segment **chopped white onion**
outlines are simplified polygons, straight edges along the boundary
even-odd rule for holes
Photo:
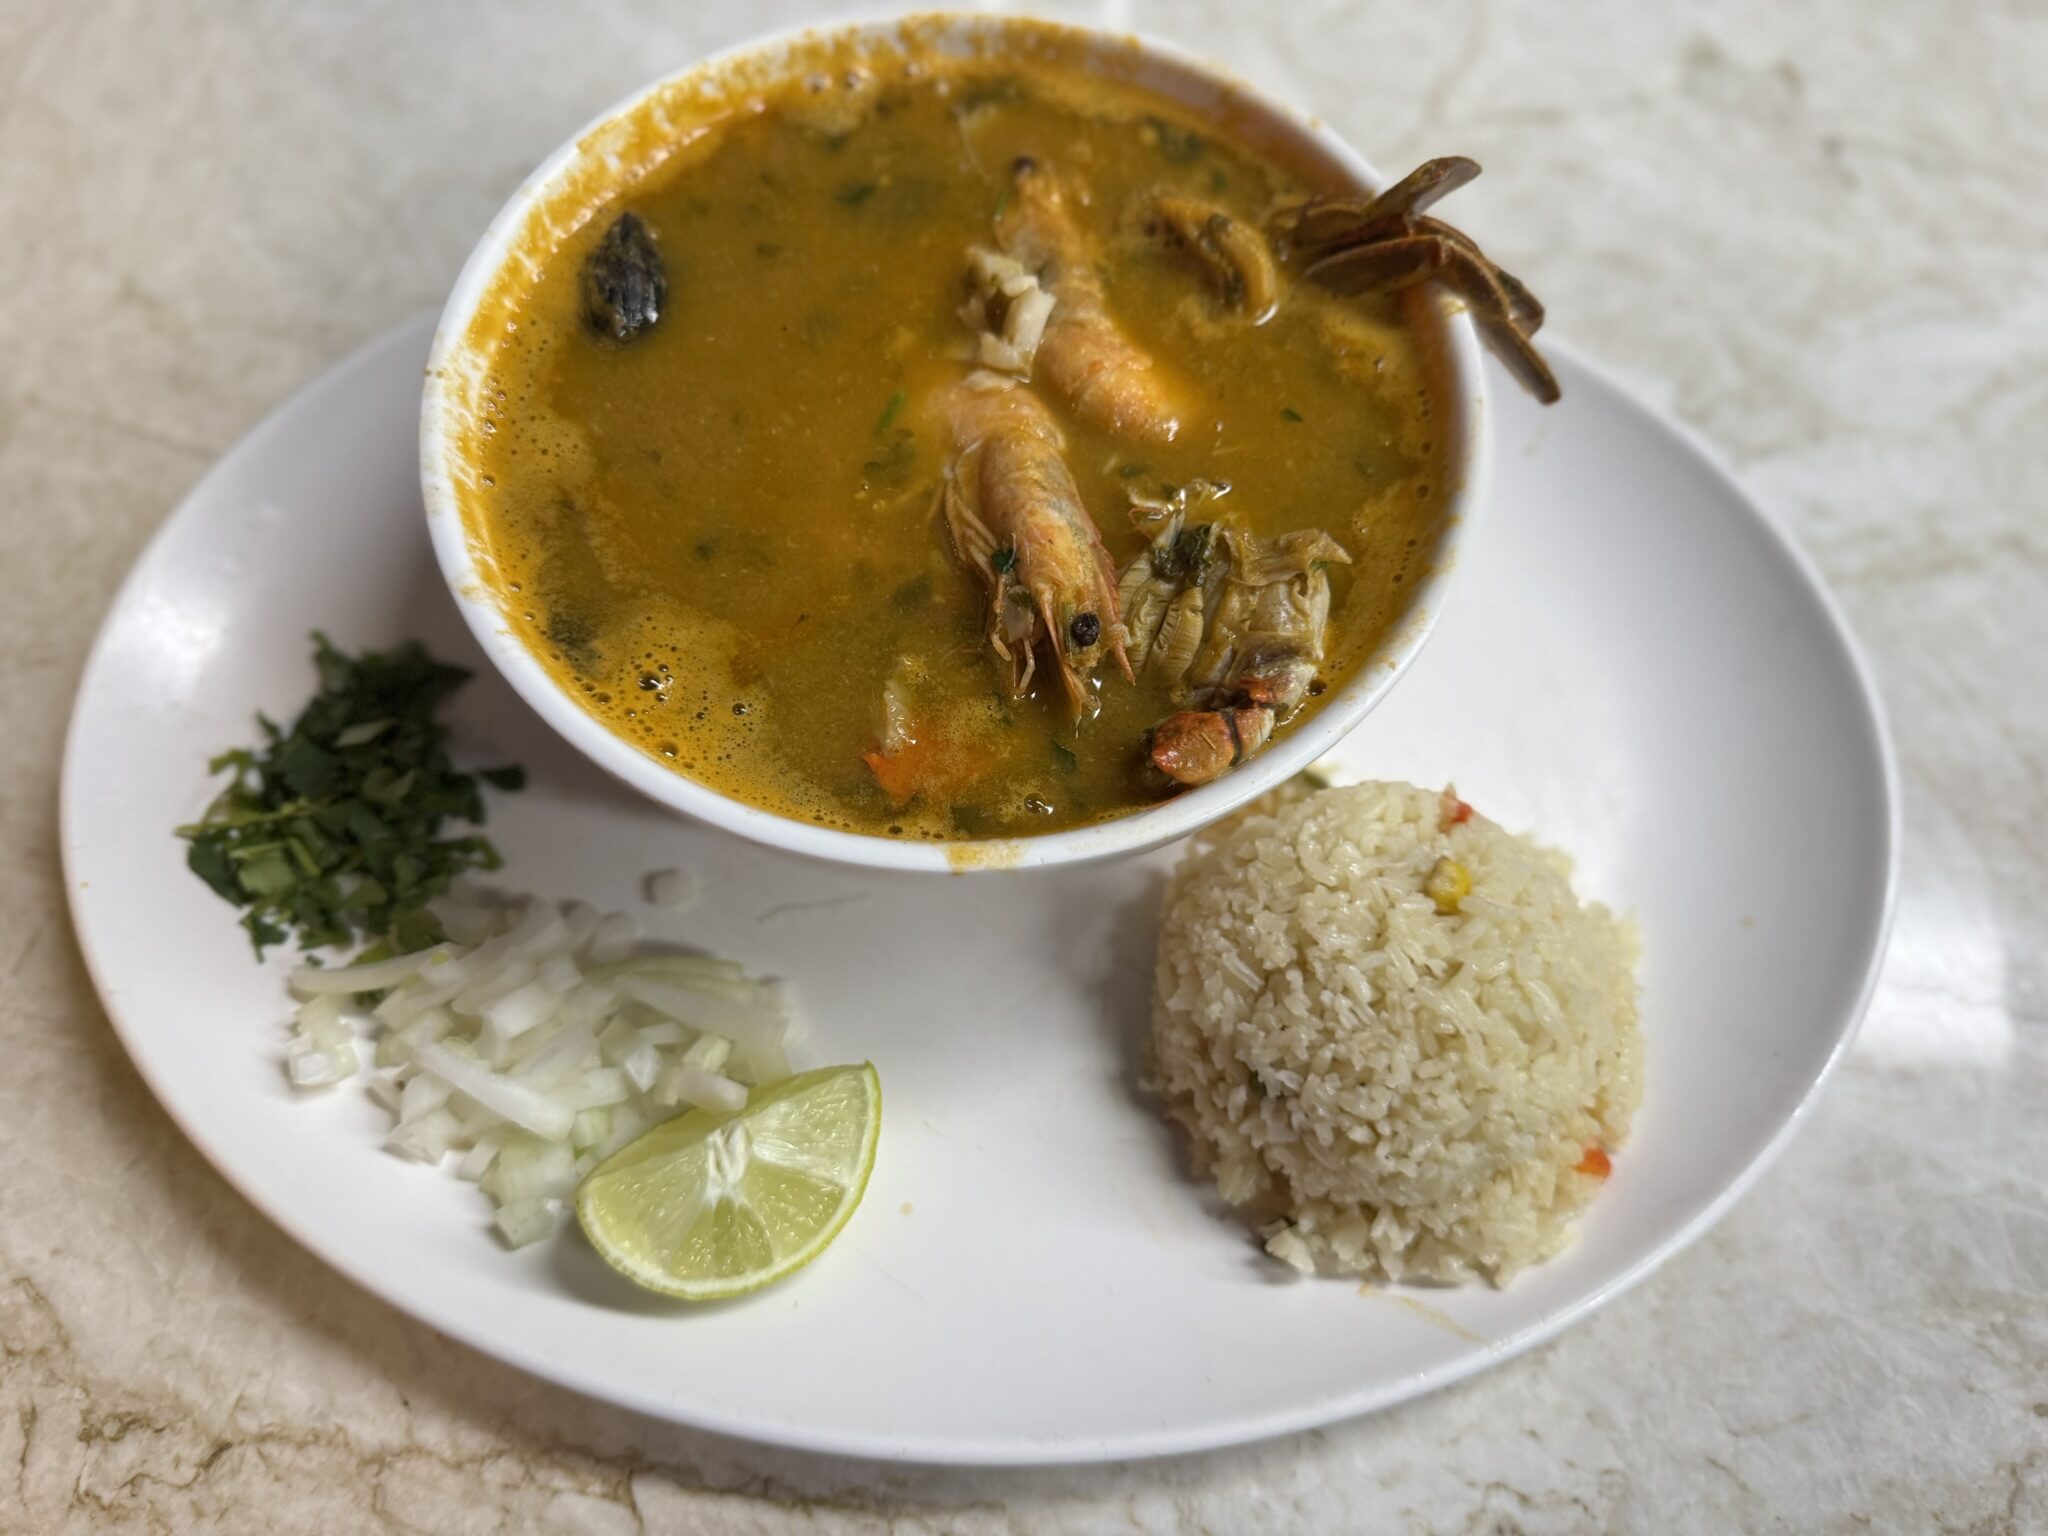
[[[571,1134],[571,1146],[580,1153],[587,1152],[605,1142],[610,1135],[611,1115],[609,1107],[597,1106],[579,1110]]]
[[[366,1087],[372,1101],[396,1116],[400,1108],[402,1089],[395,1072],[386,1071],[373,1074],[368,1080]]]
[[[466,1137],[474,1137],[498,1130],[506,1126],[505,1118],[461,1095],[457,1095],[451,1102],[451,1107],[456,1111]]]
[[[580,952],[594,933],[604,915],[594,906],[583,901],[573,900],[562,904],[561,913],[568,935],[568,953]]]
[[[442,1042],[427,1042],[416,1049],[415,1056],[423,1070],[435,1074],[485,1108],[536,1135],[553,1138],[566,1137],[573,1122],[573,1113],[528,1085],[454,1053]]]
[[[287,1056],[287,1076],[293,1086],[302,1088],[321,1087],[345,1080],[359,1069],[360,1063],[354,1043],[328,1048],[320,1048],[307,1042],[293,1049]]]
[[[304,1048],[323,1051],[338,1051],[345,1046],[352,1047],[356,1040],[355,1030],[347,1021],[339,1019],[329,1020],[321,1019],[311,1027],[300,1026],[293,1034],[293,1049]]]
[[[386,1148],[401,1157],[428,1164],[438,1164],[444,1158],[460,1128],[457,1118],[446,1107],[436,1109],[418,1119],[401,1124],[392,1131],[385,1141]]]
[[[294,1025],[300,1031],[310,1035],[342,1024],[348,1000],[346,994],[326,993],[315,996],[298,1007],[294,1014]]]
[[[613,1107],[610,1111],[611,1119],[609,1133],[605,1140],[594,1149],[601,1159],[629,1143],[652,1127],[656,1119],[650,1109],[638,1107],[632,1103]]]
[[[410,1123],[442,1108],[447,1102],[452,1091],[446,1081],[432,1074],[420,1073],[410,1078],[401,1088],[398,1118],[401,1124]]]
[[[537,974],[536,963],[524,953],[511,952],[500,956],[480,970],[473,971],[473,978],[452,1000],[450,1005],[457,1013],[478,1014],[498,999],[531,982]]]
[[[367,1026],[379,1068],[365,1089],[393,1118],[386,1145],[395,1155],[435,1165],[458,1153],[450,1172],[478,1184],[499,1208],[499,1229],[513,1246],[547,1236],[558,1224],[558,1206],[594,1166],[682,1105],[729,1113],[745,1106],[749,1089],[783,1075],[797,1019],[786,988],[757,980],[732,961],[689,952],[636,955],[640,929],[631,914],[604,914],[584,902],[498,906],[469,896],[435,904],[449,942],[412,955],[356,966],[303,968],[290,979],[299,998],[285,1064],[291,1083],[308,1089],[340,1081],[360,1071],[359,1030]],[[677,870],[651,875],[646,894],[657,904],[688,900],[696,881]],[[1012,320],[1035,288],[1010,295]]]
[[[581,982],[564,998],[557,1016],[562,1023],[597,1027],[614,1011],[617,1005],[617,990],[610,982],[585,980]]]
[[[401,1029],[425,1013],[452,1001],[470,980],[470,970],[459,961],[427,968],[390,992],[374,1009],[374,1016],[388,1027]]]
[[[665,869],[649,873],[645,880],[646,899],[652,905],[664,908],[679,908],[693,903],[698,894],[698,886],[694,877],[681,869]]]
[[[651,1090],[663,1067],[659,1048],[643,1042],[635,1045],[625,1056],[619,1065],[624,1074],[638,1091],[645,1093]]]
[[[303,965],[290,972],[288,984],[294,992],[304,997],[326,994],[350,995],[382,990],[397,985],[418,972],[435,956],[453,956],[453,946],[445,944],[379,961],[343,967]]]
[[[581,973],[570,953],[564,952],[550,957],[538,968],[538,980],[550,991],[562,997],[568,994],[582,981]]]
[[[744,1108],[748,1098],[748,1089],[723,1075],[678,1063],[664,1069],[659,1087],[662,1097],[708,1110],[731,1113]]]
[[[494,1134],[486,1133],[477,1138],[456,1167],[456,1176],[470,1182],[480,1182],[494,1161],[499,1149],[499,1144]]]
[[[630,914],[614,912],[602,918],[584,948],[584,953],[589,960],[600,963],[624,960],[640,940],[639,923]]]
[[[521,1081],[538,1088],[551,1088],[597,1055],[594,1034],[586,1025],[563,1028],[515,1069],[515,1074]]]
[[[603,1108],[628,1101],[636,1090],[625,1073],[618,1068],[595,1068],[584,1071],[575,1081],[561,1085],[551,1090],[553,1096],[566,1106],[579,1112]]]
[[[558,1222],[556,1216],[544,1200],[525,1200],[501,1205],[494,1218],[494,1224],[508,1248],[517,1249],[552,1235]]]
[[[601,1030],[597,1037],[600,1051],[605,1061],[616,1064],[640,1043],[638,1030],[630,1020],[622,1016],[612,1018]]]
[[[574,1155],[566,1140],[543,1140],[525,1136],[505,1143],[488,1175],[490,1190],[502,1203],[559,1197],[573,1192],[575,1180],[573,1174]]]
[[[682,1065],[708,1072],[718,1072],[724,1067],[732,1052],[731,1042],[722,1035],[703,1034],[686,1048],[680,1059]]]
[[[740,1002],[703,983],[686,980],[675,981],[629,976],[619,981],[621,991],[665,1016],[699,1030],[728,1037],[740,1051],[780,1051],[788,1038],[790,1023],[781,999],[761,988],[758,1002]]]
[[[549,986],[544,978],[537,978],[495,998],[477,1011],[486,1029],[503,1040],[510,1040],[545,1022],[556,1012],[562,994]]]
[[[378,1042],[380,1065],[403,1065],[411,1062],[418,1045],[447,1037],[457,1032],[457,1020],[447,1009],[435,1007],[402,1028],[387,1032]]]

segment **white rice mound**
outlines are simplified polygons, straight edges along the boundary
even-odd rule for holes
[[[1366,783],[1307,795],[1276,793],[1202,839],[1174,873],[1165,901],[1156,974],[1150,1084],[1192,1136],[1198,1169],[1211,1170],[1223,1197],[1260,1218],[1268,1252],[1300,1269],[1452,1284],[1480,1277],[1497,1284],[1566,1246],[1572,1218],[1601,1186],[1600,1175],[1578,1171],[1590,1148],[1618,1147],[1641,1098],[1633,932],[1598,904],[1581,905],[1570,886],[1568,862],[1477,815],[1455,823],[1456,797],[1395,783]],[[1423,887],[1446,857],[1470,872],[1471,888],[1446,915]]]

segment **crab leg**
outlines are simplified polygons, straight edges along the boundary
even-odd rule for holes
[[[1362,206],[1354,202],[1314,202],[1283,212],[1276,221],[1294,244],[1306,248],[1333,248],[1370,242],[1410,231],[1417,217],[1443,197],[1471,182],[1480,174],[1480,165],[1466,157],[1452,156],[1429,160]]]
[[[1456,156],[1430,160],[1366,203],[1317,199],[1277,214],[1270,227],[1304,263],[1306,275],[1341,293],[1387,292],[1432,278],[1441,280],[1464,298],[1484,339],[1521,384],[1546,405],[1562,394],[1553,374],[1529,340],[1544,322],[1544,308],[1520,281],[1494,264],[1463,231],[1423,214],[1440,199],[1475,178],[1481,170],[1475,161]]]
[[[1516,302],[1489,263],[1476,255],[1468,240],[1450,240],[1435,234],[1416,234],[1349,247],[1312,262],[1305,275],[1340,293],[1388,293],[1432,278],[1441,280],[1465,300],[1483,338],[1519,382],[1544,404],[1552,403],[1562,395],[1552,372],[1515,321]]]
[[[1432,218],[1423,218],[1416,221],[1416,231],[1444,239],[1461,248],[1497,280],[1507,299],[1514,324],[1526,336],[1533,336],[1541,327],[1545,318],[1544,307],[1519,279],[1492,262],[1467,235],[1454,227]]]
[[[1424,212],[1442,198],[1470,183],[1482,172],[1478,162],[1462,156],[1446,156],[1428,160],[1377,196],[1367,206],[1364,215],[1365,222],[1387,221],[1403,223]]]

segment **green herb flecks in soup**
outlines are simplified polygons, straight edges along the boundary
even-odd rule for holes
[[[678,771],[749,804],[837,828],[940,840],[1022,835],[1112,818],[1219,775],[1309,715],[1368,658],[1427,565],[1447,488],[1430,418],[1431,378],[1398,293],[1341,297],[1299,277],[1296,258],[1266,234],[1273,214],[1320,190],[1153,95],[1049,59],[931,61],[822,91],[772,90],[716,128],[716,141],[603,201],[497,304],[469,518],[500,572],[507,609],[537,652],[607,725]]]

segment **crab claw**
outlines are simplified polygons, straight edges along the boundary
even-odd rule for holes
[[[1208,711],[1184,711],[1166,718],[1154,730],[1148,759],[1153,766],[1179,784],[1193,786],[1209,783],[1260,750],[1270,737],[1276,719],[1272,710],[1261,705]]]
[[[1485,259],[1465,236],[1454,232],[1405,235],[1351,246],[1310,263],[1305,275],[1339,293],[1384,293],[1436,278],[1463,299],[1482,338],[1522,385],[1543,404],[1554,403],[1562,394],[1554,376],[1527,336],[1542,319],[1542,308],[1521,284]],[[1425,221],[1437,231],[1449,230],[1434,220]]]
[[[1300,258],[1306,277],[1340,294],[1383,293],[1435,278],[1464,300],[1481,336],[1521,384],[1545,405],[1562,394],[1554,376],[1530,340],[1543,323],[1545,310],[1522,282],[1493,263],[1466,234],[1424,213],[1444,196],[1473,180],[1481,170],[1475,161],[1455,156],[1430,160],[1370,201],[1315,199],[1273,216],[1272,231]]]
[[[1383,239],[1410,231],[1421,214],[1443,197],[1475,180],[1482,168],[1474,161],[1460,155],[1429,160],[1369,201],[1317,198],[1280,212],[1273,219],[1274,230],[1298,248],[1327,250]]]

